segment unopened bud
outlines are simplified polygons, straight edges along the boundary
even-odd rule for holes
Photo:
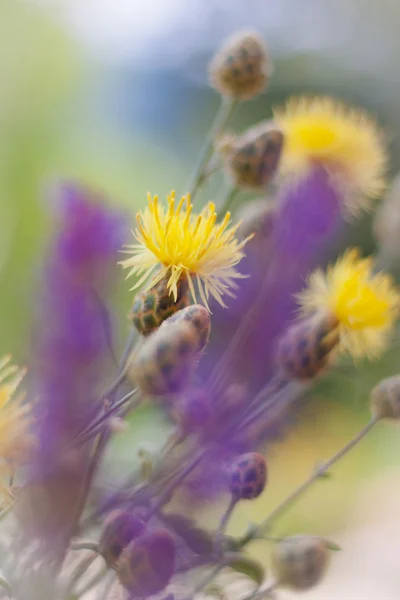
[[[277,170],[284,142],[284,135],[271,121],[264,121],[248,130],[242,135],[231,141],[229,145],[225,144],[224,151],[220,151],[224,166],[237,187],[254,190],[264,190],[271,181]],[[221,148],[221,141],[218,146]]]
[[[242,100],[250,99],[262,93],[267,86],[272,69],[269,61],[265,44],[261,37],[256,33],[247,31],[236,34],[227,40],[211,61],[209,69],[211,85],[223,95]]]
[[[104,528],[102,532],[99,544],[99,553],[103,556],[105,561],[109,567],[114,567],[124,548],[128,546],[131,541],[141,536],[145,529],[145,525],[143,521],[132,514],[121,510],[116,510],[109,515],[105,522]]]
[[[277,358],[278,365],[288,377],[300,380],[307,380],[316,377],[328,364],[332,353],[339,342],[338,320],[333,315],[325,314],[302,320],[290,327],[283,335],[278,345]]]
[[[228,471],[229,479],[229,485],[233,498],[238,500],[243,499],[253,499],[258,497],[263,491],[265,487],[267,479],[267,471],[266,462],[263,456],[256,452],[251,452],[239,456],[230,466]]]
[[[145,598],[162,591],[168,584],[174,572],[175,566],[175,545],[171,534],[166,530],[157,530],[133,541],[122,553],[117,565],[118,579],[133,597]]]
[[[202,307],[194,305],[183,310],[166,320],[159,329],[146,339],[132,359],[128,374],[134,385],[137,385],[144,394],[157,396],[180,393],[188,384],[209,336],[209,313]]]
[[[186,277],[181,277],[178,282],[177,287],[177,300],[174,302],[174,297],[167,288],[168,278],[164,278],[157,284],[149,290],[139,293],[135,298],[130,317],[134,326],[142,335],[147,336],[157,329],[161,323],[178,311],[190,304],[190,297]]]
[[[285,538],[276,544],[273,551],[272,561],[274,573],[279,585],[288,587],[298,591],[310,589],[319,583],[325,574],[329,563],[329,550],[327,542],[320,538],[309,535],[299,535]]]

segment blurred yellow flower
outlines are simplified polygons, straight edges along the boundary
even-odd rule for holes
[[[11,482],[13,478],[14,468],[19,465],[25,460],[32,445],[33,438],[29,431],[31,421],[29,407],[22,404],[23,396],[15,394],[25,374],[25,370],[10,364],[11,356],[6,356],[0,359],[0,483],[0,493],[4,494],[8,499],[12,498]]]
[[[307,315],[320,311],[328,312],[337,319],[340,338],[339,348],[355,357],[367,356],[371,358],[380,354],[387,344],[390,332],[398,315],[400,304],[400,293],[394,286],[391,278],[385,273],[373,273],[373,263],[370,258],[362,259],[357,249],[350,249],[332,266],[325,273],[318,269],[310,277],[306,289],[298,294],[299,303],[303,314]]]
[[[186,277],[192,297],[196,303],[196,293],[193,280],[195,280],[202,301],[207,308],[210,295],[224,307],[223,294],[234,297],[232,290],[237,289],[236,279],[244,277],[235,268],[244,255],[242,249],[248,240],[238,241],[234,235],[240,224],[229,227],[230,213],[226,214],[222,222],[217,224],[217,216],[214,203],[210,202],[199,215],[192,215],[193,206],[190,202],[190,195],[183,196],[175,208],[175,195],[173,191],[168,198],[168,208],[158,205],[158,196],[148,196],[148,206],[144,211],[137,214],[137,228],[134,235],[138,243],[127,246],[126,253],[131,254],[129,258],[121,262],[122,266],[130,269],[128,276],[139,275],[139,280],[132,289],[137,288],[150,278],[147,290],[165,277],[169,277],[167,288],[176,301],[178,293],[177,283],[181,277]],[[151,276],[158,267],[159,272]]]
[[[385,174],[387,163],[387,155],[382,135],[371,118],[362,111],[349,108],[339,102],[327,97],[306,98],[300,97],[289,100],[285,110],[276,110],[275,119],[285,136],[285,142],[281,158],[280,171],[282,175],[296,178],[305,176],[313,165],[318,164],[327,169],[335,182],[340,186],[347,210],[353,213],[368,206],[368,199],[379,196],[385,188]]]

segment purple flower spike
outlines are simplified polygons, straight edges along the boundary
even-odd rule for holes
[[[31,462],[23,501],[27,502],[30,510],[29,520],[35,536],[52,540],[58,552],[62,553],[79,517],[82,504],[82,489],[91,448],[89,443],[81,447],[74,440],[96,410],[107,369],[109,353],[106,322],[109,318],[106,300],[113,286],[119,250],[125,241],[124,218],[99,202],[97,197],[82,188],[68,184],[60,188],[59,230],[47,251],[47,259],[44,265],[37,320],[35,324],[31,366],[32,396],[36,398],[36,433],[38,440],[37,451]]]

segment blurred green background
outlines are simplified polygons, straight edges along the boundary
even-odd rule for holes
[[[181,192],[216,108],[218,96],[206,86],[206,64],[213,50],[233,29],[256,25],[268,40],[275,69],[269,93],[240,107],[233,124],[239,131],[269,115],[272,107],[292,94],[307,92],[328,93],[370,109],[384,128],[392,153],[391,174],[399,168],[399,108],[400,74],[397,63],[400,46],[400,6],[397,0],[376,3],[363,0],[284,2],[198,3],[150,2],[145,16],[127,11],[125,20],[118,2],[93,3],[88,0],[44,2],[1,0],[0,5],[0,298],[1,352],[11,352],[24,362],[34,302],[35,276],[51,227],[51,185],[60,178],[74,178],[103,191],[113,204],[134,211],[144,204],[147,190],[162,195],[173,188]],[[256,521],[311,470],[318,460],[328,457],[368,419],[368,390],[383,376],[398,371],[399,349],[396,341],[390,352],[377,363],[352,369],[340,369],[321,383],[285,443],[279,443],[271,455],[270,485],[259,501],[238,507],[231,531],[238,532],[250,521]],[[279,532],[287,533],[304,530],[329,534],[346,526],[354,492],[373,472],[396,465],[400,445],[396,429],[382,426],[335,469],[335,479],[322,482],[280,522]],[[156,451],[165,423],[163,418],[148,411],[136,418],[130,431],[119,436],[108,460],[123,470],[132,467],[138,445]],[[373,251],[370,215],[349,226],[345,239]],[[122,277],[119,295],[121,338],[125,335],[131,295]],[[162,21],[167,4],[170,19]],[[207,516],[215,520],[217,511]]]

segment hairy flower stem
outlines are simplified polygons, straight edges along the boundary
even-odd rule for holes
[[[375,415],[364,428],[342,448],[327,461],[319,466],[308,479],[307,479],[279,504],[259,525],[253,528],[237,542],[240,549],[253,539],[262,535],[264,531],[268,531],[276,519],[282,514],[314,483],[320,478],[324,476],[333,465],[343,457],[359,443],[371,430],[379,420]]]
[[[223,98],[208,136],[205,144],[201,152],[198,164],[187,187],[193,201],[195,195],[207,177],[207,166],[213,152],[213,144],[217,135],[221,133],[232,115],[237,103],[237,101],[227,98]]]

